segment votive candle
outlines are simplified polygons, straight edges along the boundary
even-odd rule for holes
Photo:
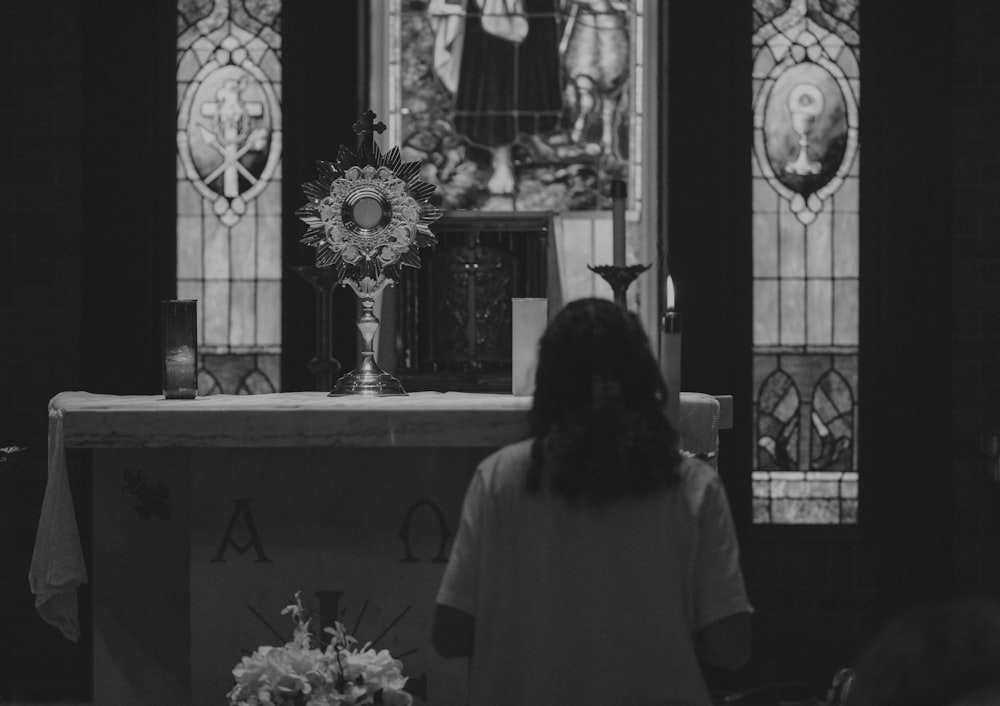
[[[162,385],[164,397],[168,399],[194,399],[197,395],[197,300],[165,300],[161,304],[162,342]]]

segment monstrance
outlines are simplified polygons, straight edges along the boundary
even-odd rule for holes
[[[361,300],[362,312],[357,324],[363,340],[360,365],[337,381],[329,396],[352,395],[384,396],[406,394],[398,380],[376,365],[373,341],[380,322],[373,312],[374,297],[386,287],[398,281],[402,267],[420,268],[419,248],[437,243],[428,226],[441,216],[441,210],[428,203],[436,187],[418,179],[421,167],[420,161],[403,162],[397,146],[384,154],[375,142],[373,133],[386,130],[383,122],[375,122],[376,114],[368,109],[353,126],[360,139],[357,154],[341,145],[336,162],[317,161],[319,179],[302,185],[309,202],[295,213],[309,226],[301,242],[316,248],[317,268],[334,267],[340,284],[350,286]]]

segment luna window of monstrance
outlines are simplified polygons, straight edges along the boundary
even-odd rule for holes
[[[419,180],[420,162],[402,162],[398,146],[383,154],[374,140],[374,133],[385,131],[385,124],[375,121],[376,114],[368,109],[353,127],[359,138],[359,148],[356,154],[341,145],[336,162],[317,161],[319,178],[302,186],[308,202],[295,213],[309,226],[301,242],[316,248],[316,267],[334,267],[340,284],[350,286],[361,300],[362,312],[357,325],[362,337],[362,360],[358,367],[338,380],[330,396],[359,395],[378,396],[406,394],[398,380],[378,367],[374,357],[373,338],[380,322],[373,312],[374,298],[384,287],[397,283],[402,267],[420,268],[419,248],[437,243],[429,225],[441,216],[442,211],[428,202],[436,187]]]

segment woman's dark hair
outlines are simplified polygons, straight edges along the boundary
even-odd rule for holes
[[[628,495],[644,495],[679,481],[677,467],[682,459],[678,450],[679,435],[664,414],[667,390],[643,327],[637,316],[608,300],[589,298],[571,302],[554,317],[540,341],[533,405],[528,419],[533,440],[527,490],[536,494],[543,486],[573,502],[581,500],[596,506],[605,506]]]

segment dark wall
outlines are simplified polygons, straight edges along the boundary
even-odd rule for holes
[[[83,120],[82,14],[77,2],[58,1],[49,3],[19,3],[4,7],[0,31],[0,70],[6,86],[0,102],[0,270],[0,447],[15,445],[28,449],[0,465],[0,700],[12,696],[15,679],[25,687],[17,693],[31,696],[32,681],[49,683],[56,692],[73,687],[87,655],[39,622],[27,586],[27,574],[45,478],[47,402],[57,392],[81,387],[83,256],[85,245],[83,221]],[[61,670],[46,669],[45,664],[60,664]]]
[[[980,450],[980,433],[1000,426],[1000,132],[995,128],[1000,117],[1000,46],[992,30],[1000,24],[1000,7],[990,0],[964,0],[956,4],[954,15],[952,65],[953,85],[948,126],[954,150],[948,175],[951,180],[954,209],[950,225],[953,236],[949,250],[941,252],[942,259],[950,257],[953,291],[948,328],[952,340],[951,385],[949,397],[950,419],[941,419],[942,424],[949,423],[952,446],[952,544],[955,585],[960,591],[1000,595],[1000,486],[987,480],[985,459]]]

